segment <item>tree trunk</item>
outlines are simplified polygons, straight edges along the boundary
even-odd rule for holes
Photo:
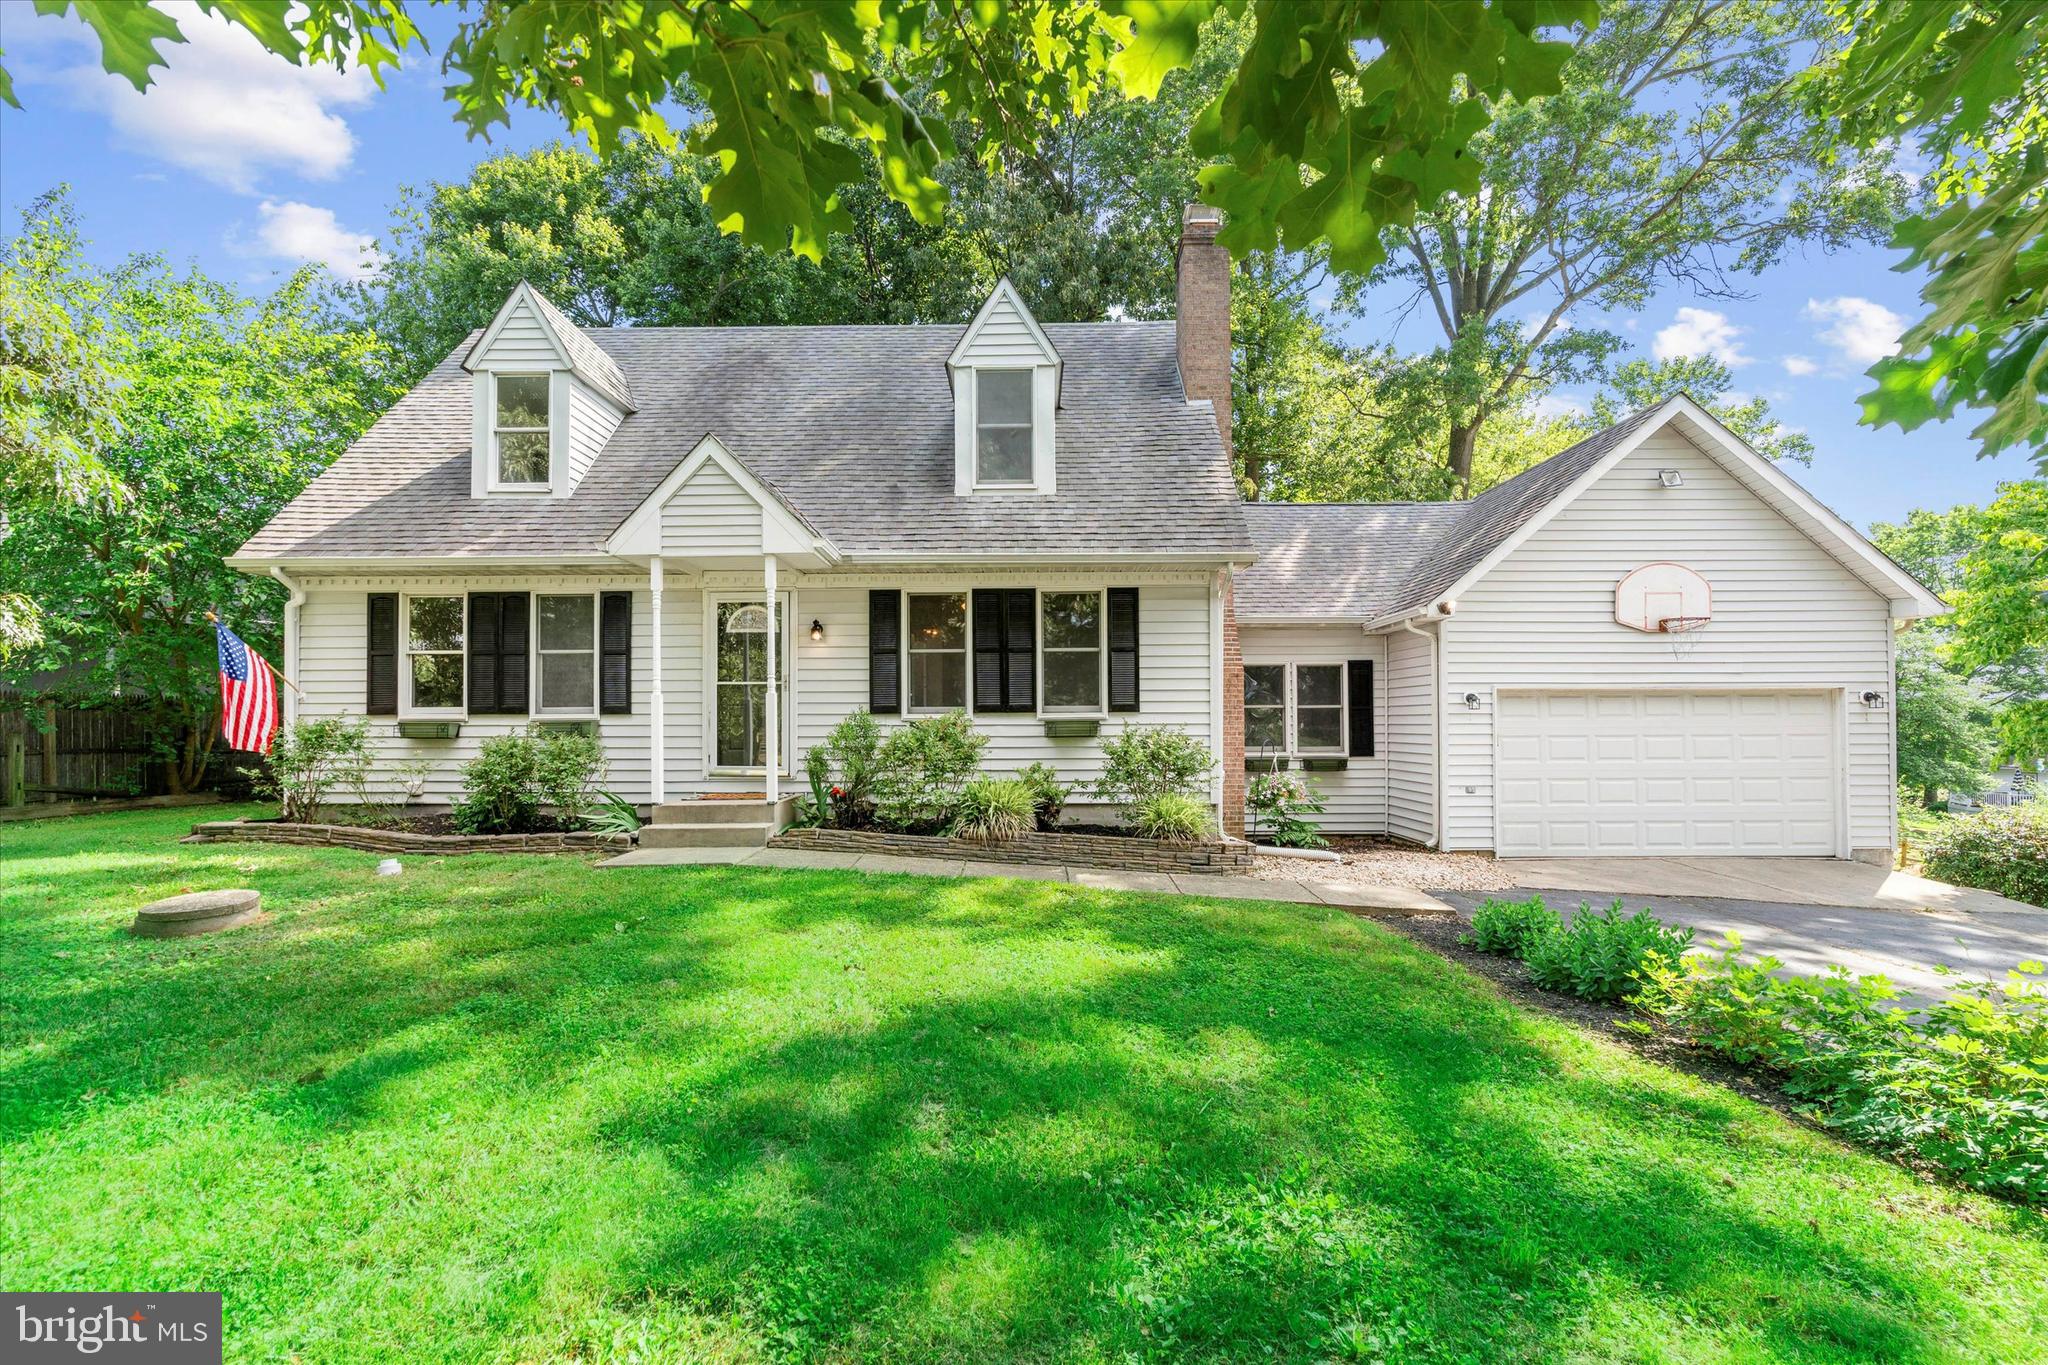
[[[1469,496],[1472,471],[1481,418],[1476,415],[1470,422],[1454,422],[1450,429],[1447,457],[1447,465],[1455,483],[1458,497]]]

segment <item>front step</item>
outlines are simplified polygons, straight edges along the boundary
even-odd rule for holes
[[[776,832],[787,826],[794,813],[795,797],[784,797],[772,809],[765,799],[709,800],[698,799],[664,803],[654,810],[652,821],[639,831],[639,845],[644,848],[763,847]]]
[[[765,847],[777,827],[768,823],[683,824],[663,823],[643,826],[639,832],[639,846],[645,848]]]

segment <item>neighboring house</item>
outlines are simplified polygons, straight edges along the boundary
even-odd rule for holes
[[[1986,806],[2008,807],[2027,801],[2040,786],[2039,773],[2016,764],[2006,764],[1996,770],[1992,787],[1974,795],[1955,793],[1948,798],[1948,808],[1954,811],[1964,811]]]
[[[291,588],[284,668],[303,688],[298,713],[369,715],[384,759],[441,758],[428,799],[449,800],[480,739],[543,719],[596,727],[621,794],[676,811],[698,794],[786,792],[806,753],[850,710],[894,718],[967,706],[999,771],[1045,760],[1074,782],[1098,776],[1103,738],[1132,723],[1182,727],[1222,755],[1211,793],[1226,829],[1241,830],[1246,759],[1308,765],[1329,799],[1326,829],[1503,853],[1784,852],[1888,859],[1893,840],[1892,634],[1895,622],[1943,610],[1931,594],[1687,399],[1639,414],[1468,503],[1370,506],[1241,504],[1229,467],[1229,266],[1213,211],[1191,206],[1184,226],[1175,322],[1040,325],[1005,282],[967,326],[579,330],[529,287],[409,394],[231,561]]]

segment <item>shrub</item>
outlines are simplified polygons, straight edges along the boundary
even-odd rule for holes
[[[613,834],[631,834],[642,828],[636,806],[625,798],[609,790],[599,793],[595,807],[585,820],[587,827],[600,833]]]
[[[532,726],[527,732],[494,736],[481,744],[477,756],[463,767],[464,797],[453,806],[451,816],[457,828],[467,833],[527,833],[541,829],[543,807],[552,807],[564,828],[578,824],[590,808],[605,766],[601,745],[595,737],[575,732],[544,731]]]
[[[1925,836],[1921,845],[1923,869],[1929,877],[1966,886],[1977,887],[2032,904],[2048,906],[2048,804],[2036,801],[2006,808],[1992,807],[1948,820]]]
[[[1210,808],[1202,799],[1182,792],[1168,791],[1150,794],[1138,801],[1132,813],[1132,824],[1142,836],[1174,842],[1194,842],[1208,835],[1212,826]]]
[[[1538,896],[1524,901],[1485,900],[1473,913],[1472,932],[1462,941],[1482,952],[1519,956],[1537,939],[1562,930],[1561,917]]]
[[[988,738],[975,730],[966,712],[958,710],[941,715],[920,717],[890,733],[877,750],[872,780],[877,821],[890,829],[914,833],[938,832],[949,826],[963,785],[975,772]]]
[[[1731,934],[1719,952],[1654,962],[1634,1003],[1657,1014],[1692,1043],[1736,1062],[1770,1067],[1819,1120],[1861,1141],[1938,1166],[1972,1187],[2039,1204],[2048,1204],[2048,995],[2036,980],[2042,964],[2024,963],[2002,983],[1967,982],[1921,1017],[1893,1005],[1897,991],[1882,977],[1855,978],[1837,966],[1827,978],[1777,977],[1778,959],[1739,960],[1740,939]]]
[[[854,711],[841,720],[822,744],[810,750],[812,757],[822,753],[823,774],[826,779],[821,793],[813,776],[814,791],[820,820],[843,828],[862,828],[874,822],[875,784],[882,741],[881,726],[868,711]],[[808,761],[815,763],[822,761],[814,757]]]
[[[1646,910],[1624,916],[1622,901],[1617,900],[1605,911],[1596,913],[1583,903],[1570,926],[1539,935],[1525,943],[1521,954],[1538,986],[1601,1002],[1617,1002],[1636,991],[1654,953],[1664,960],[1676,960],[1691,946],[1692,929],[1665,925]]]
[[[967,783],[961,790],[950,831],[954,836],[985,841],[1016,839],[1033,829],[1036,821],[1036,804],[1031,787],[1021,780],[980,777]]]
[[[366,720],[337,717],[298,721],[279,730],[274,739],[267,774],[259,779],[261,789],[279,802],[281,820],[305,823],[314,819],[333,791],[345,791],[355,796],[359,804],[368,805],[367,789],[372,758]]]
[[[1251,783],[1246,803],[1251,813],[1254,833],[1262,832],[1273,846],[1301,848],[1328,848],[1328,843],[1315,825],[1302,816],[1323,813],[1325,807],[1317,792],[1305,778],[1288,771],[1259,774]]]
[[[1050,764],[1034,763],[1022,769],[1018,779],[1032,792],[1036,828],[1042,831],[1055,830],[1066,801],[1078,785],[1059,781],[1056,771]]]
[[[1152,797],[1168,794],[1202,798],[1208,775],[1215,765],[1215,758],[1204,744],[1185,732],[1176,728],[1127,725],[1116,738],[1103,742],[1104,769],[1095,789],[1098,797],[1121,807],[1127,816],[1134,819],[1138,807]]]

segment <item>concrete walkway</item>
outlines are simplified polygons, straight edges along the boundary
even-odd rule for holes
[[[1695,857],[1504,859],[1497,864],[1523,888],[1570,890],[1591,893],[1746,900],[1782,904],[1912,911],[2043,914],[2048,912],[1986,891],[1957,887],[1904,872],[1853,862],[1817,858]]]
[[[1417,889],[1394,886],[1344,886],[1307,877],[1297,882],[1234,876],[1124,872],[1103,869],[960,860],[915,858],[878,854],[849,854],[765,848],[676,848],[635,850],[597,864],[602,868],[640,868],[688,865],[734,865],[794,869],[825,869],[947,877],[991,877],[1064,882],[1095,889],[1193,895],[1208,897],[1328,905],[1369,914],[1416,914],[1451,913],[1454,907]]]

